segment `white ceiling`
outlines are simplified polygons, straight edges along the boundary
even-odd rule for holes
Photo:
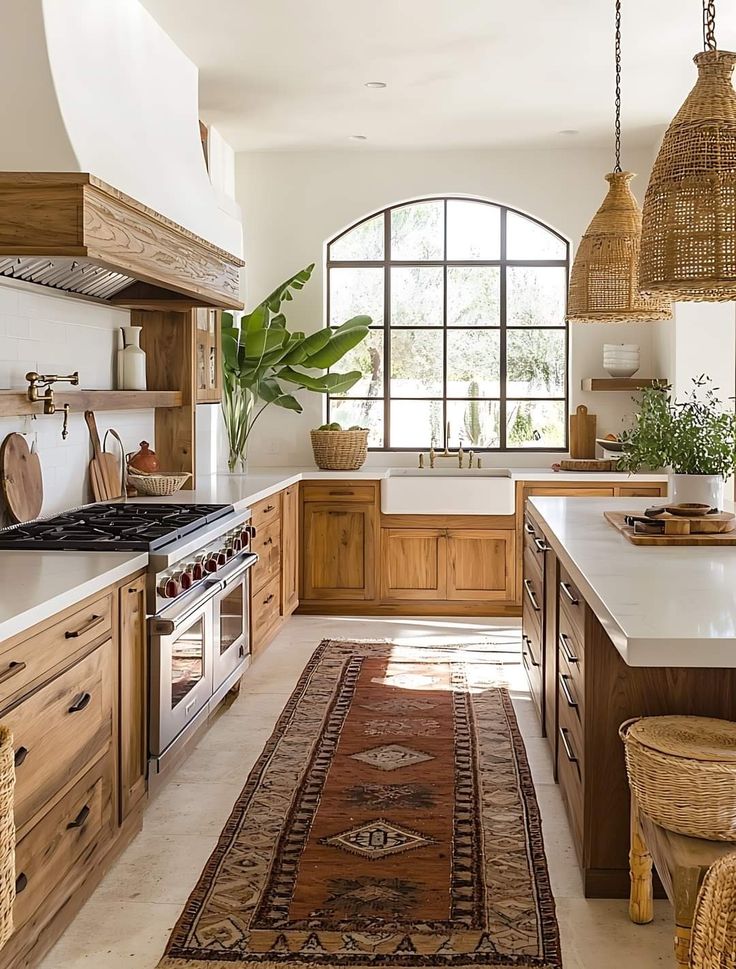
[[[141,0],[163,27],[200,68],[201,115],[219,128],[236,150],[484,148],[488,147],[610,145],[613,110],[613,0],[375,0]],[[696,73],[690,58],[702,47],[700,0],[623,0],[623,99],[624,147],[653,144],[691,87]],[[736,49],[736,3],[720,0],[716,34],[722,49]],[[388,82],[385,90],[366,90],[364,83],[375,80]],[[348,140],[353,133],[368,136],[363,143]],[[559,134],[563,129],[576,129],[579,135]]]

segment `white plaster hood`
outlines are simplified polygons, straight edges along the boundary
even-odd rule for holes
[[[0,98],[0,169],[5,171],[89,173],[225,251],[239,257],[242,252],[242,230],[238,206],[214,188],[207,173],[198,133],[198,70],[137,0],[27,0],[5,6],[0,44],[0,75],[4,97]]]

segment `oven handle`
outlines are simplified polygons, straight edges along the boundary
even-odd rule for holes
[[[249,551],[244,553],[248,557],[244,560],[240,559],[230,563],[225,572],[220,576],[220,585],[223,590],[227,588],[240,579],[246,571],[256,564],[258,560],[258,555]]]

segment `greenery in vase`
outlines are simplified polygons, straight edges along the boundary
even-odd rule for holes
[[[634,427],[621,435],[623,450],[617,469],[635,472],[641,468],[668,468],[677,474],[730,476],[736,469],[736,413],[721,402],[709,376],[703,375],[693,380],[694,387],[687,399],[679,402],[672,398],[671,388],[655,387],[646,388],[641,395],[640,412],[636,415]]]
[[[282,304],[293,300],[293,294],[301,290],[310,278],[315,266],[311,264],[284,282],[248,314],[243,315],[237,322],[231,313],[222,313],[223,394],[222,409],[229,447],[228,468],[232,473],[239,465],[244,469],[249,437],[259,417],[270,404],[300,413],[304,409],[290,389],[333,394],[346,393],[363,375],[361,370],[354,370],[344,373],[326,372],[367,337],[371,317],[356,316],[335,327],[329,326],[310,334],[289,331]],[[319,371],[315,375],[304,371]]]

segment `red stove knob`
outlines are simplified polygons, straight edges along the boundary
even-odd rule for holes
[[[208,573],[212,573],[216,571],[218,567],[218,563],[215,557],[213,556],[206,559],[204,563],[204,570]]]
[[[193,563],[191,567],[191,574],[194,581],[202,580],[204,573],[204,567],[202,561],[198,561]]]
[[[233,552],[238,552],[242,550],[243,544],[240,537],[233,538],[230,546]]]
[[[251,538],[256,538],[256,530],[255,526],[248,526],[240,532],[240,537],[242,542],[244,546],[247,546]]]
[[[233,545],[228,545],[225,549],[225,553],[226,559],[231,559],[235,551]]]
[[[227,553],[223,550],[219,550],[215,555],[217,566],[218,567],[225,565],[227,561]]]
[[[160,588],[160,594],[165,598],[173,598],[179,595],[181,591],[181,588],[178,582],[173,578],[169,577],[169,578],[164,579]]]
[[[182,589],[185,590],[189,589],[193,585],[194,577],[191,570],[186,569],[180,573],[177,577]]]

